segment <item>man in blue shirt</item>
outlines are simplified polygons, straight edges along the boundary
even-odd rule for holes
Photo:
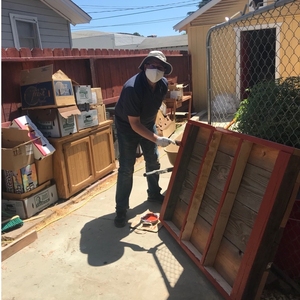
[[[173,69],[171,64],[167,62],[165,55],[159,51],[151,51],[144,59],[138,68],[142,71],[129,79],[124,85],[119,99],[115,108],[115,120],[119,149],[119,164],[116,194],[116,215],[114,222],[116,227],[124,227],[126,224],[126,213],[129,206],[129,199],[132,188],[133,180],[134,165],[136,160],[136,151],[139,144],[142,149],[145,162],[146,172],[160,169],[157,146],[165,147],[175,142],[168,138],[158,136],[155,123],[157,113],[168,90],[168,82],[164,75],[170,75]],[[164,196],[160,193],[161,189],[159,185],[159,175],[155,174],[147,176],[148,192],[148,201],[152,201],[163,202]]]

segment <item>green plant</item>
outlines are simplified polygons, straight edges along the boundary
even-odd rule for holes
[[[235,115],[236,122],[234,129],[239,132],[265,139],[290,146],[300,149],[300,76],[295,77],[289,77],[285,79],[281,78],[275,80],[259,82],[250,89],[248,98],[242,101],[238,110]]]

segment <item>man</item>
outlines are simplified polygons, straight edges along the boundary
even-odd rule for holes
[[[124,85],[119,99],[115,108],[115,120],[119,149],[119,164],[116,193],[116,216],[114,220],[115,227],[124,227],[126,224],[126,213],[129,206],[129,199],[132,188],[134,167],[137,147],[140,145],[142,149],[145,162],[146,172],[160,169],[157,146],[165,147],[174,141],[168,138],[158,136],[155,123],[157,113],[168,90],[168,84],[167,79],[163,76],[171,74],[173,68],[171,64],[167,62],[165,55],[159,51],[152,51],[143,60],[138,69],[142,71],[129,79]],[[148,192],[148,201],[156,201],[162,203],[164,198],[160,193],[161,189],[158,182],[160,177],[156,174],[147,176]]]

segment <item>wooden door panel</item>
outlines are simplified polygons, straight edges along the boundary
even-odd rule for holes
[[[91,135],[90,138],[91,150],[94,168],[96,177],[99,178],[103,176],[103,174],[107,173],[107,169],[113,170],[115,166],[114,151],[112,140],[112,131],[110,126],[108,129],[102,130]]]
[[[66,170],[68,181],[70,193],[73,193],[80,190],[85,187],[88,182],[92,182],[94,174],[91,156],[90,141],[88,136],[83,138],[63,145],[64,156],[66,164]]]

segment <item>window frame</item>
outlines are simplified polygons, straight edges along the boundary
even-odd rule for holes
[[[36,29],[37,39],[36,41],[38,45],[38,48],[42,48],[41,39],[39,28],[38,21],[37,17],[25,15],[10,13],[9,16],[10,14],[11,25],[13,37],[15,48],[19,49],[21,48],[20,43],[20,39],[19,34],[17,28],[17,21],[25,22],[30,23],[35,25]]]

